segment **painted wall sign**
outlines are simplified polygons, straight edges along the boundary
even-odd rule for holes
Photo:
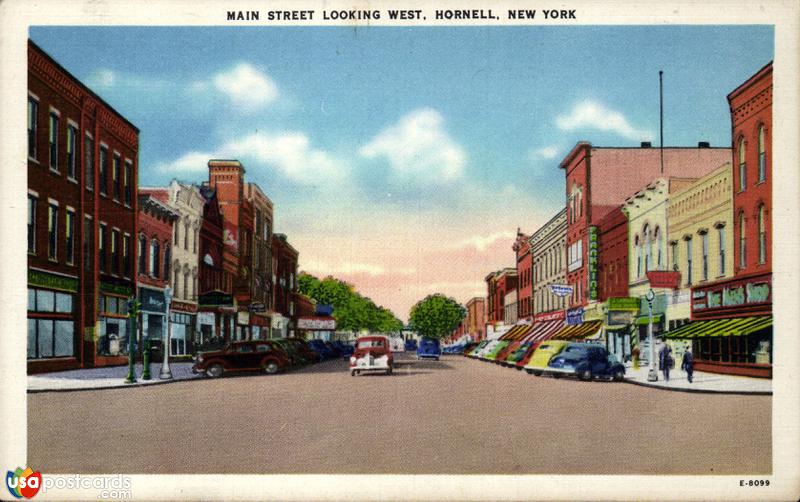
[[[722,286],[710,287],[703,291],[695,291],[692,296],[693,300],[692,308],[696,311],[700,310],[739,307],[747,305],[752,305],[763,304],[771,302],[771,284],[768,282],[732,282],[731,284]]]
[[[535,323],[548,321],[559,320],[563,320],[565,317],[565,313],[562,309],[558,311],[543,313],[539,314],[535,316],[534,321]]]
[[[680,284],[681,273],[677,271],[650,271],[646,273],[651,288],[659,288],[678,289]]]
[[[299,317],[297,326],[299,329],[320,330],[336,330],[336,322],[334,318],[320,317]]]
[[[549,286],[551,293],[559,297],[565,297],[571,295],[573,291],[573,287],[568,285],[553,284]]]
[[[37,286],[57,290],[72,292],[77,292],[78,288],[78,282],[77,278],[73,278],[52,274],[46,272],[35,270],[29,268],[28,273],[28,284],[32,286]]]
[[[588,256],[588,288],[587,288],[589,300],[596,300],[598,297],[598,282],[597,278],[598,270],[598,228],[595,226],[589,226],[588,231],[588,248],[587,252]]]
[[[609,311],[638,311],[640,307],[640,299],[633,297],[611,297],[607,299],[607,304]]]

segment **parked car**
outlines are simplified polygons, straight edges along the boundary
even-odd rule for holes
[[[495,361],[498,354],[508,346],[511,342],[503,340],[504,341],[498,341],[491,350],[484,353],[483,359],[487,361]]]
[[[485,345],[481,348],[473,352],[473,357],[479,359],[485,359],[486,354],[492,351],[501,341],[494,339],[496,340],[491,340]]]
[[[342,341],[333,341],[334,346],[338,349],[341,354],[342,358],[348,359],[354,352],[354,346],[346,343]]]
[[[479,345],[479,342],[471,342],[467,344],[466,344],[462,352],[462,355],[469,357],[470,353]]]
[[[268,374],[274,374],[291,366],[289,357],[281,347],[271,341],[256,341],[234,342],[217,351],[200,352],[196,357],[192,370],[194,374],[203,373],[210,377],[219,377],[228,372],[261,371]]]
[[[328,341],[323,341],[323,342],[329,349],[331,353],[333,358],[337,358],[342,356],[341,352],[332,342]]]
[[[323,359],[330,359],[334,356],[332,350],[325,344],[323,340],[319,339],[313,339],[308,342],[310,347],[315,351],[320,354]]]
[[[303,355],[296,345],[287,338],[275,338],[270,340],[271,342],[277,345],[284,350],[288,356],[292,366],[300,366],[308,363],[309,362]]]
[[[439,360],[441,353],[441,349],[439,340],[430,338],[421,338],[416,354],[417,359],[430,358],[437,360]]]
[[[609,354],[604,346],[591,343],[571,343],[550,360],[546,371],[554,376],[575,376],[582,380],[590,380],[594,378],[602,378],[620,381],[624,378],[625,368],[613,354]]]
[[[542,375],[547,368],[550,360],[553,356],[561,352],[571,342],[563,340],[548,340],[541,343],[530,358],[529,362],[525,365],[525,369],[529,374]]]
[[[415,352],[417,349],[417,341],[414,339],[408,339],[410,340],[406,340],[404,346],[405,346],[405,350],[409,352]]]
[[[293,345],[303,358],[308,362],[314,363],[319,362],[323,359],[320,354],[312,349],[309,345],[308,342],[300,338],[287,338],[286,340]]]
[[[522,343],[521,341],[511,341],[508,345],[497,353],[494,360],[495,364],[500,364],[505,366],[508,364],[506,360],[510,354],[514,353],[517,349]]]
[[[380,371],[385,372],[388,376],[392,374],[393,359],[389,339],[383,336],[364,336],[357,339],[354,352],[350,359],[349,367],[351,376],[365,372]]]
[[[539,342],[525,342],[514,352],[509,355],[506,360],[506,364],[509,366],[514,367],[518,370],[522,370],[529,361],[539,344]]]
[[[474,347],[468,352],[465,351],[465,355],[468,357],[473,358],[477,357],[477,354],[490,342],[487,340],[482,340]]]

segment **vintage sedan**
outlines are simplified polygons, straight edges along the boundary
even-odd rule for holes
[[[540,342],[527,342],[519,347],[516,352],[512,353],[507,359],[507,363],[518,370],[522,370],[528,363],[540,344]]]
[[[431,338],[421,338],[416,354],[417,359],[431,358],[435,360],[439,360],[441,353],[441,348],[439,340]]]
[[[503,340],[495,344],[492,350],[485,352],[483,356],[484,360],[492,362],[496,360],[497,355],[507,347],[508,347],[511,342]]]
[[[562,351],[562,350],[572,342],[561,340],[548,340],[541,343],[530,358],[529,362],[525,365],[525,369],[529,374],[542,375],[547,368],[551,358]]]
[[[604,346],[591,343],[572,343],[549,361],[547,372],[556,377],[561,375],[570,376],[575,376],[582,380],[591,380],[595,378],[611,379],[615,381],[621,381],[625,374],[625,368],[614,356],[609,354]]]
[[[480,342],[467,352],[465,351],[464,355],[471,358],[475,358],[479,352],[489,344],[489,340],[483,340]]]
[[[388,375],[392,374],[393,359],[389,339],[383,336],[364,336],[357,339],[354,352],[350,359],[349,367],[351,376],[365,372],[374,372],[372,371],[384,372]]]
[[[290,367],[291,363],[288,356],[283,349],[269,341],[247,341],[232,343],[217,351],[201,352],[197,355],[192,370],[195,374],[202,373],[213,378],[219,377],[226,373],[230,373],[250,371],[261,371],[268,374],[273,374]]]

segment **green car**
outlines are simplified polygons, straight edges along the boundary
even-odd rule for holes
[[[508,346],[510,342],[506,341],[499,341],[492,350],[485,354],[484,359],[488,361],[494,361],[499,353]]]
[[[275,344],[286,352],[292,366],[304,365],[308,362],[299,351],[298,349],[290,340],[278,338],[268,340]]]
[[[534,344],[531,342],[524,342],[519,345],[516,350],[510,353],[506,358],[503,365],[513,366],[524,358],[530,348]]]

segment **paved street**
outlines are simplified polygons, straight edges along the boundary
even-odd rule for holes
[[[444,356],[441,361],[417,361],[401,354],[395,374],[350,377],[343,360],[332,361],[274,376],[259,375],[184,382],[149,387],[28,395],[29,464],[46,473],[390,473],[731,474],[771,472],[771,397],[697,394],[664,391],[622,383],[586,382],[540,377],[459,356]]]

